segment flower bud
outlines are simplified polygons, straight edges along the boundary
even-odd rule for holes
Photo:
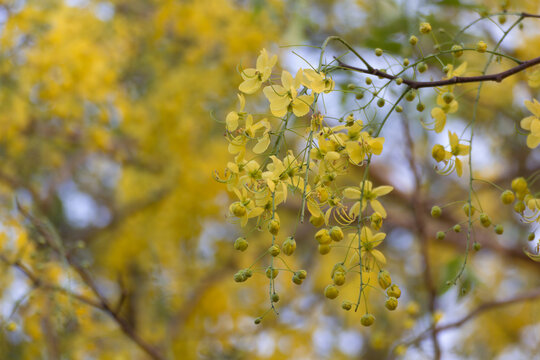
[[[445,232],[441,231],[438,231],[436,235],[436,239],[439,240],[444,240],[446,235]]]
[[[394,297],[398,300],[401,295],[401,291],[399,287],[395,284],[393,284],[387,290],[387,295],[390,297]]]
[[[431,32],[432,28],[430,24],[431,23],[424,22],[420,24],[419,31],[423,34],[429,34],[427,33]]]
[[[476,50],[481,53],[485,53],[487,49],[487,44],[483,41],[479,41],[476,46]]]
[[[453,56],[457,58],[461,57],[463,54],[463,50],[462,46],[458,45],[453,45],[451,49],[451,50],[455,52],[453,52]]]
[[[334,299],[338,296],[339,292],[339,290],[333,285],[329,285],[325,288],[324,293],[325,297],[329,298],[330,299]]]
[[[377,231],[382,227],[383,219],[380,213],[376,212],[374,212],[371,216],[370,218],[371,222],[371,227],[375,230]]]
[[[397,85],[401,85],[403,83],[403,79],[401,78],[397,78],[395,81]]]
[[[491,225],[491,220],[489,216],[487,214],[483,213],[481,213],[479,218],[482,226],[487,228],[488,227]]]
[[[479,251],[481,249],[481,245],[480,243],[475,241],[473,244],[473,248],[475,251]]]
[[[302,279],[301,279],[295,274],[292,278],[293,283],[297,285],[301,285],[303,281]]]
[[[339,226],[335,226],[333,227],[332,227],[329,233],[330,236],[332,240],[337,242],[341,241],[344,237],[344,235],[342,230]]]
[[[280,299],[278,294],[277,293],[273,293],[271,297],[271,301],[274,303],[280,302],[279,301]]]
[[[315,227],[320,227],[324,225],[325,224],[325,220],[323,216],[311,216],[309,222]]]
[[[515,199],[515,197],[514,193],[510,190],[505,190],[501,195],[500,200],[501,198],[502,203],[507,205],[513,203]]]
[[[361,317],[360,321],[362,325],[367,327],[371,326],[374,322],[375,321],[375,317],[371,314],[366,314]]]
[[[475,212],[475,208],[470,206],[469,203],[465,203],[463,207],[462,208],[464,212],[467,217],[469,216],[473,216]]]
[[[433,206],[431,210],[431,216],[434,218],[439,218],[442,214],[442,209],[438,206]]]
[[[381,270],[378,274],[378,282],[381,288],[383,289],[387,289],[391,284],[391,277],[388,271],[384,270]]]
[[[454,101],[455,98],[453,93],[451,92],[445,92],[442,96],[443,101],[447,104],[453,103],[451,102]]]
[[[513,190],[517,193],[523,193],[527,191],[527,184],[526,180],[522,177],[519,177],[512,180],[511,186],[512,190]]]
[[[457,233],[461,232],[461,225],[457,224],[453,227],[453,231]]]
[[[417,44],[418,40],[418,38],[416,36],[412,35],[409,39],[409,43],[413,46],[415,46]]]
[[[349,311],[352,307],[352,303],[350,301],[344,300],[346,301],[343,301],[341,306],[343,310]]]
[[[535,238],[535,234],[536,233],[532,232],[528,234],[528,241],[533,241]]]
[[[300,270],[295,273],[299,278],[303,280],[306,279],[307,275],[307,272],[304,270]]]
[[[331,251],[331,247],[329,245],[325,244],[322,244],[318,245],[318,250],[321,255],[325,255],[329,253]]]
[[[315,234],[315,238],[319,244],[324,245],[330,244],[332,240],[329,233],[327,229],[321,229]]]
[[[423,72],[427,71],[428,67],[426,63],[422,62],[418,64],[417,68],[420,73],[425,73]]]
[[[266,270],[265,274],[267,278],[271,279],[275,279],[277,276],[279,272],[277,269],[270,267],[269,266]]]
[[[383,50],[379,48],[376,48],[375,51],[375,55],[378,56],[382,56],[383,54]]]
[[[267,249],[271,256],[275,257],[279,255],[280,254],[280,250],[278,246],[274,245]]]
[[[366,77],[365,82],[367,85],[371,85],[372,83],[372,79],[368,77]]]
[[[418,103],[416,107],[416,110],[420,112],[424,111],[425,109],[425,105],[422,103]]]
[[[234,202],[229,206],[229,210],[233,215],[237,217],[241,217],[245,215],[247,211],[246,210],[245,206],[244,206],[239,202]]]
[[[269,222],[268,227],[268,229],[271,234],[273,235],[277,235],[280,229],[280,224],[279,220],[275,219],[273,219]]]
[[[11,321],[7,324],[6,329],[9,332],[13,332],[17,330],[17,325],[13,322]]]
[[[240,237],[236,239],[234,245],[234,249],[238,250],[243,252],[244,251],[248,248],[248,244],[247,240],[243,237]]]
[[[407,101],[411,102],[415,99],[416,95],[414,91],[409,91],[406,95],[405,97]]]
[[[398,300],[394,297],[389,297],[385,302],[385,306],[388,310],[392,311],[396,309],[398,305]]]
[[[496,225],[494,229],[495,233],[499,235],[503,234],[504,230],[504,229],[503,225],[499,224],[497,225]]]
[[[262,319],[261,318],[257,318],[254,320],[254,324],[257,325],[259,325],[261,323]]]
[[[377,102],[377,106],[379,107],[383,107],[385,104],[385,100],[383,98],[379,98]]]
[[[408,66],[410,63],[408,58],[405,58],[403,61],[403,65],[406,66]]]
[[[289,256],[293,254],[296,248],[296,242],[293,236],[290,237],[286,237],[288,238],[283,242],[282,246],[282,250],[285,255]]]
[[[399,105],[398,104],[395,108],[395,110],[397,113],[401,113],[403,111],[403,107]]]

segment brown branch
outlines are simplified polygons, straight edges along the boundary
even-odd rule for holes
[[[491,81],[500,82],[505,78],[525,70],[540,63],[540,56],[527,61],[525,61],[514,67],[502,72],[488,75],[464,77],[456,76],[449,79],[434,81],[418,81],[407,79],[402,79],[404,84],[406,84],[409,88],[413,89],[428,88],[466,83],[482,82]],[[342,62],[339,58],[335,58],[341,68],[377,76],[391,80],[395,80],[399,76],[392,75],[377,69],[364,69],[352,66]]]

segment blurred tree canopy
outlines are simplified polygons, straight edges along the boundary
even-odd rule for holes
[[[465,177],[438,175],[432,155],[432,145],[448,143],[447,133],[425,131],[438,97],[436,92],[423,91],[386,120],[384,154],[370,165],[369,177],[374,187],[388,185],[394,189],[381,200],[388,215],[381,226],[387,238],[377,247],[386,257],[388,271],[401,290],[398,309],[389,313],[381,295],[366,300],[377,320],[370,328],[361,326],[363,312],[345,311],[324,296],[334,265],[343,259],[338,250],[321,257],[314,236],[319,230],[297,216],[306,203],[292,192],[279,210],[281,240],[294,233],[297,249],[287,264],[308,274],[300,288],[282,273],[276,279],[279,316],[269,311],[268,280],[261,269],[244,285],[233,281],[234,274],[256,262],[272,243],[272,236],[252,225],[242,230],[228,210],[237,198],[211,176],[231,163],[225,119],[237,106],[237,94],[245,69],[252,68],[262,48],[280,56],[276,68],[294,73],[300,68],[316,68],[325,38],[336,34],[375,66],[393,74],[391,64],[421,58],[452,45],[456,37],[466,50],[482,41],[506,55],[495,58],[487,73],[500,73],[516,65],[513,58],[525,61],[540,57],[539,4],[533,0],[412,0],[301,0],[0,0],[0,261],[1,267],[0,358],[13,359],[297,359],[461,358],[532,359],[540,354],[540,284],[537,241],[526,240],[539,226],[527,223],[512,207],[501,205],[500,194],[507,188],[520,196],[513,179],[536,175],[540,167],[540,148],[527,147],[527,139],[535,130],[520,128],[520,121],[531,114],[523,101],[538,99],[538,67],[529,66],[500,82],[485,82],[476,107],[477,84],[462,84],[456,92],[460,105],[445,121],[458,135],[474,121],[475,140],[471,154],[479,180],[470,199],[467,160],[463,157]],[[341,68],[332,73],[336,93],[323,107],[343,121],[351,104],[370,100],[372,90],[364,74]],[[352,67],[363,64],[338,41],[327,44],[323,60],[336,66],[334,56]],[[448,52],[427,61],[428,71],[420,76],[426,81],[444,78],[443,66],[455,58]],[[481,75],[489,52],[465,51],[459,62],[467,61],[470,76]],[[472,218],[463,213],[462,205],[468,202],[489,216],[493,224],[466,229]],[[339,188],[358,186],[365,171],[360,167],[340,175]],[[378,125],[393,105],[384,102],[377,113],[376,99],[364,115]],[[270,114],[265,98],[245,95],[253,112]],[[307,139],[290,133],[282,137],[287,149],[298,151]],[[351,281],[339,293],[356,299],[360,287]],[[250,247],[240,255],[233,247],[236,238],[246,236]],[[528,181],[528,200],[538,200],[538,184]],[[311,112],[296,117],[299,132],[312,119]],[[420,23],[431,23],[433,36],[419,34]],[[440,217],[429,215],[433,205],[444,207]],[[410,35],[418,36],[418,45],[410,46]],[[495,224],[504,226],[503,235],[496,234]],[[252,320],[266,313],[260,326]],[[372,80],[379,87],[384,73]],[[382,58],[375,54],[376,47],[384,51]],[[271,131],[268,139],[281,138]],[[276,156],[288,155],[284,147]],[[420,101],[426,110],[416,111]]]

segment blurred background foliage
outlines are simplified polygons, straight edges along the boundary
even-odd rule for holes
[[[240,232],[227,218],[228,196],[223,185],[213,180],[212,171],[224,169],[227,159],[223,120],[235,103],[240,77],[236,66],[250,66],[263,46],[282,55],[282,66],[306,66],[283,45],[320,45],[328,35],[339,34],[363,52],[378,47],[399,58],[414,56],[407,40],[422,20],[453,34],[484,11],[499,12],[505,1],[295,0],[109,0],[1,0],[0,5],[0,118],[1,306],[0,357],[4,359],[144,359],[154,350],[169,359],[375,359],[401,357],[412,359],[433,358],[433,342],[426,337],[394,352],[395,344],[427,329],[433,316],[441,317],[441,324],[457,321],[478,305],[540,288],[539,267],[522,253],[528,229],[508,209],[499,207],[499,192],[488,185],[477,188],[484,210],[505,227],[504,236],[477,229],[474,237],[484,248],[470,256],[468,268],[458,287],[444,285],[459,271],[466,242],[462,232],[436,242],[434,234],[466,219],[458,205],[437,220],[429,218],[430,206],[466,199],[467,184],[460,178],[436,175],[428,155],[434,140],[425,134],[419,120],[429,116],[406,107],[404,115],[391,117],[390,154],[374,164],[374,182],[396,187],[385,203],[390,215],[384,226],[389,235],[384,247],[394,279],[404,291],[399,309],[389,314],[374,296],[376,325],[366,330],[359,325],[360,314],[343,312],[337,303],[323,299],[322,290],[330,280],[330,270],[340,257],[318,255],[311,226],[300,225],[294,267],[308,270],[308,278],[300,288],[280,277],[280,317],[268,316],[258,328],[252,321],[266,309],[267,283],[261,275],[240,286],[231,279],[236,270],[249,265],[269,243],[265,234],[250,234],[251,246],[241,257],[231,247]],[[522,100],[537,96],[527,85],[522,73],[500,84],[484,85],[478,124],[478,172],[506,189],[515,176],[529,174],[540,167],[539,151],[527,149],[515,126],[526,113]],[[493,308],[459,326],[437,334],[444,358],[532,359],[540,353],[540,300]],[[501,49],[524,60],[540,56],[539,22],[529,19],[504,42]],[[482,38],[492,46],[502,35],[495,20],[474,26],[462,41],[471,44]],[[462,107],[453,122],[467,124],[475,86],[463,87]],[[300,200],[290,199],[282,216],[282,233],[295,226]],[[420,236],[425,236],[435,288],[426,288]],[[540,12],[537,0],[507,1],[509,11]],[[341,83],[360,83],[362,77],[342,74]],[[484,62],[466,55],[470,68],[480,69]],[[314,49],[300,47],[291,49],[314,59]],[[92,306],[59,288],[96,301]],[[435,95],[426,91],[423,103],[434,105]],[[439,79],[443,72],[433,63],[432,76]],[[416,187],[410,160],[420,176]],[[103,299],[114,312],[103,311]],[[154,349],[144,352],[140,341]],[[490,70],[505,68],[505,61]],[[353,172],[349,183],[358,183]],[[437,308],[429,308],[431,296]]]

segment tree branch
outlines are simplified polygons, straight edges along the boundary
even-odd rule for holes
[[[533,66],[540,64],[540,56],[527,61],[525,61],[514,67],[502,72],[488,75],[464,77],[456,76],[449,79],[434,81],[418,81],[407,79],[403,79],[403,83],[412,89],[428,88],[466,83],[482,82],[491,81],[500,82],[507,77],[513,75]],[[377,69],[363,69],[346,64],[339,59],[335,58],[341,68],[363,73],[373,75],[391,80],[395,80],[399,76],[392,75]]]

